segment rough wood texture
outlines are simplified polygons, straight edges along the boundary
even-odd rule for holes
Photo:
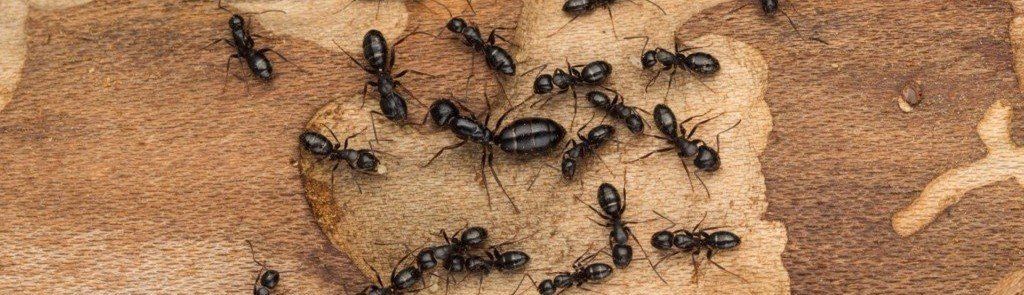
[[[223,66],[230,49],[199,50],[212,38],[224,36],[227,15],[210,2],[98,0],[78,7],[52,1],[4,1],[0,6],[0,102],[12,98],[0,114],[0,217],[0,281],[14,293],[245,293],[254,271],[244,239],[255,240],[259,257],[287,271],[281,288],[293,294],[334,294],[363,286],[366,276],[328,242],[310,209],[323,208],[316,195],[348,200],[352,193],[348,175],[339,174],[338,195],[325,194],[322,174],[303,185],[297,166],[296,137],[312,118],[328,119],[337,127],[368,123],[367,110],[353,105],[365,79],[330,42],[359,40],[375,4],[358,2],[333,21],[319,18],[348,1],[337,0],[290,6],[287,1],[256,1],[236,6],[248,10],[283,9],[288,17],[269,12],[256,18],[256,31],[272,38],[259,41],[278,49],[311,73],[306,75],[279,61],[280,78],[268,85],[224,79]],[[693,223],[709,208],[708,224],[728,225],[747,238],[741,250],[721,255],[718,261],[754,283],[744,284],[714,268],[705,268],[700,293],[716,288],[807,294],[892,293],[1019,293],[1019,269],[1024,269],[1023,192],[1015,181],[999,181],[964,192],[964,197],[909,237],[893,231],[892,216],[921,196],[927,184],[949,170],[969,166],[987,156],[977,127],[987,109],[1002,100],[1013,142],[1021,142],[1022,112],[1012,53],[1020,50],[1020,22],[1009,2],[973,1],[784,1],[784,8],[807,36],[816,35],[831,42],[828,46],[796,36],[783,17],[764,18],[753,4],[725,15],[748,1],[703,1],[673,6],[658,0],[672,17],[664,17],[650,5],[615,4],[617,35],[651,35],[654,45],[669,47],[673,29],[677,38],[722,56],[726,74],[704,81],[717,95],[684,74],[669,99],[678,113],[693,114],[710,108],[728,113],[700,134],[710,135],[742,117],[745,122],[722,138],[727,167],[707,177],[714,201],[691,194],[673,155],[660,155],[630,167],[630,218],[647,221],[652,205],[675,198],[671,211],[680,223]],[[536,173],[543,173],[530,194],[521,185],[509,186],[526,213],[511,217],[501,194],[493,194],[495,209],[470,221],[494,227],[496,239],[524,235],[557,212],[568,220],[536,236],[566,252],[538,257],[535,268],[563,267],[589,243],[599,243],[603,230],[582,220],[586,209],[569,198],[579,192],[590,202],[600,180],[621,185],[620,153],[625,160],[656,146],[652,140],[618,136],[636,145],[604,154],[612,173],[597,162],[588,162],[584,189],[554,182],[551,169],[499,156],[499,171],[508,183],[523,184]],[[664,95],[664,76],[645,98],[633,89],[641,79],[636,62],[640,41],[614,41],[605,11],[582,17],[552,40],[543,38],[568,19],[551,12],[556,4],[529,0],[521,5],[480,1],[474,21],[488,26],[520,26],[513,40],[524,45],[522,71],[539,63],[561,64],[569,53],[577,64],[600,57],[616,63],[613,87],[627,89],[627,101],[649,107]],[[452,91],[461,95],[471,55],[455,42],[415,38],[400,52],[399,67],[445,74],[437,79],[411,76],[405,80],[427,102]],[[424,208],[441,212],[456,206],[483,208],[487,204],[473,178],[478,150],[466,148],[443,156],[435,165],[463,183],[464,203]],[[445,14],[389,1],[383,4],[379,20],[390,37],[419,25],[435,31]],[[337,212],[364,215],[367,204],[402,196],[374,191],[374,187],[394,184],[400,174],[418,170],[423,154],[386,158],[394,173],[385,178],[359,179],[367,195]],[[425,138],[424,146],[383,142],[385,150],[433,149],[454,139],[430,128],[398,128],[381,120],[377,125],[385,139]],[[925,100],[908,114],[899,109],[895,98],[910,80],[921,81]],[[663,269],[675,280],[658,291],[692,292],[687,263],[678,260]],[[603,287],[613,292],[625,288],[625,276],[653,279],[641,261]],[[402,254],[401,246],[386,246],[364,258],[381,267]],[[770,119],[755,120],[752,111],[726,102],[765,101]],[[393,231],[416,236],[380,237],[395,242],[424,242],[429,229],[412,228]],[[460,227],[465,220],[434,215],[421,223]],[[562,114],[571,100],[558,97],[540,115]],[[519,276],[492,276],[485,287],[514,282]],[[471,108],[480,111],[482,86],[471,90]],[[668,169],[668,181],[644,178],[656,169]],[[661,223],[637,225],[641,241]],[[477,59],[476,84],[491,81]],[[320,224],[335,224],[346,215],[320,215]],[[387,227],[361,230],[357,238],[390,231]],[[392,9],[405,9],[406,20],[393,19]],[[500,218],[516,218],[509,227],[491,223]],[[472,292],[476,282],[467,281],[459,291]],[[579,231],[580,240],[572,240],[562,231]],[[741,202],[725,213],[726,199]],[[325,225],[323,232],[344,232]]]

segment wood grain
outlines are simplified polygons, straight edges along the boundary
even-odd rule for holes
[[[0,113],[0,223],[0,278],[7,293],[26,294],[216,294],[245,292],[256,269],[244,240],[255,240],[259,257],[286,272],[281,289],[292,294],[334,294],[358,288],[367,282],[364,273],[330,243],[309,208],[327,186],[302,185],[296,136],[337,101],[350,108],[366,77],[327,41],[360,39],[356,24],[297,22],[310,28],[282,33],[271,12],[255,17],[255,30],[269,39],[258,41],[279,50],[311,73],[305,74],[279,61],[279,78],[268,84],[240,82],[222,73],[230,48],[200,49],[213,38],[225,36],[226,15],[210,1],[97,1],[56,10],[28,4],[21,15],[5,8],[0,16],[4,24],[23,16],[24,47],[4,48],[3,59],[17,58],[18,48],[24,48],[24,65],[13,72],[22,79],[10,83],[11,101]],[[892,230],[891,218],[942,173],[982,160],[987,153],[976,129],[986,110],[1000,99],[1009,110],[1011,141],[1021,143],[1021,106],[1013,52],[1021,50],[1012,2],[928,0],[903,1],[897,5],[879,1],[784,1],[783,8],[801,29],[801,38],[782,17],[763,17],[756,6],[744,0],[679,4],[668,19],[649,5],[615,4],[617,37],[647,34],[660,46],[669,46],[672,36],[724,56],[760,56],[767,76],[762,95],[766,108],[771,132],[758,144],[753,131],[769,129],[747,121],[723,137],[723,150],[740,166],[708,177],[714,201],[691,195],[678,170],[664,184],[640,178],[658,167],[679,166],[669,154],[629,167],[632,219],[649,219],[644,203],[682,187],[679,201],[708,206],[738,197],[726,194],[728,174],[763,175],[764,200],[737,205],[735,211],[709,211],[709,222],[732,225],[748,239],[739,251],[720,255],[723,265],[761,284],[744,285],[715,269],[705,269],[704,281],[725,283],[703,289],[782,285],[795,294],[911,294],[1012,292],[1013,272],[1024,268],[1021,227],[1024,211],[1019,183],[1004,180],[972,190],[920,231],[904,238]],[[510,27],[525,18],[513,40],[551,50],[546,53],[520,51],[525,66],[602,58],[616,61],[614,87],[634,87],[642,77],[635,61],[641,43],[615,40],[604,11],[580,18],[557,39],[544,37],[568,18],[535,13],[557,6],[546,2],[511,3],[479,1],[476,23]],[[462,94],[471,55],[455,42],[414,39],[399,54],[398,66],[446,74],[436,79],[411,76],[404,81],[426,101],[454,92],[473,99],[470,108],[483,110],[479,99],[489,78],[478,63],[470,94]],[[620,185],[621,171],[591,162],[583,189],[538,181],[532,194],[515,185],[513,196],[536,212],[562,212],[540,206],[546,202],[575,208],[570,219],[579,219],[586,210],[567,195],[580,192],[589,199],[600,180]],[[680,75],[670,101],[680,114],[712,109],[731,112],[705,131],[710,134],[743,115],[688,76]],[[442,156],[440,164],[474,191],[475,150],[469,149]],[[539,235],[564,243],[565,257],[577,256],[582,243],[600,241],[600,227],[575,223],[584,239],[570,241],[560,228]],[[408,18],[398,31],[439,27],[447,15],[405,3]],[[452,137],[434,130],[409,127],[399,130],[381,121],[385,138],[430,138],[428,147],[438,147]],[[500,157],[503,178],[514,184],[549,169]],[[911,80],[921,80],[925,100],[908,114],[896,107],[901,87]],[[720,93],[755,93],[723,75],[703,82]],[[684,261],[665,269],[677,277],[672,292],[693,292]],[[646,96],[630,93],[626,100],[649,106],[665,94],[664,79]],[[523,214],[513,226],[494,225],[494,237],[511,238],[517,228],[533,228]],[[397,171],[414,171],[421,154],[386,160]],[[401,255],[402,246],[390,246],[368,259],[382,266]],[[611,148],[605,160],[616,166],[619,154],[655,145],[637,138],[638,147]],[[694,223],[706,208],[675,209],[679,222]],[[471,192],[452,206],[486,205],[480,192]],[[557,108],[534,111],[546,115],[565,113],[569,98],[554,99]],[[725,71],[756,68],[745,59],[723,58],[735,63]],[[537,268],[567,264],[546,254],[537,261]],[[495,194],[495,209],[478,220],[509,213]],[[394,181],[390,176],[361,183],[371,196],[370,188]],[[648,273],[640,263],[621,274],[640,277]],[[747,267],[753,257],[774,257],[761,268]],[[364,120],[367,108],[335,121]],[[250,1],[253,10],[284,1]],[[429,220],[455,228],[464,220]],[[740,220],[765,220],[771,231]],[[511,282],[519,277],[494,277],[486,283]],[[351,189],[347,175],[340,174],[340,189]],[[608,290],[626,289],[623,282],[612,281]],[[826,39],[829,46],[805,39],[810,35]],[[647,234],[660,223],[637,226]],[[475,285],[468,281],[460,289],[468,293]],[[762,196],[754,186],[743,194]],[[750,97],[728,95],[733,103]],[[519,94],[526,85],[510,83]],[[6,24],[0,36],[13,36]],[[358,202],[345,209],[358,213]],[[443,213],[449,206],[428,207]],[[12,77],[5,63],[3,77]]]

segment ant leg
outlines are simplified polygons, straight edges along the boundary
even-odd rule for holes
[[[738,120],[735,124],[728,128],[723,131],[719,132],[715,137],[716,137],[716,146],[715,150],[718,151],[720,150],[720,135],[723,133],[727,132],[736,127],[742,122],[742,118],[741,120]]]
[[[624,40],[628,40],[635,39],[643,38],[645,41],[641,51],[641,57],[646,50],[646,47],[648,44],[650,38],[647,36],[631,36],[629,37],[625,37]]]
[[[613,33],[613,35],[617,40],[618,38],[616,30],[613,14],[611,10],[611,6],[609,5],[605,5],[605,7],[607,11],[609,16],[612,29]]]
[[[700,225],[705,221],[707,216],[707,212],[705,212],[702,217],[702,218],[695,226],[691,231],[692,232],[697,232],[698,229],[700,229]]]
[[[574,195],[574,199],[582,204],[586,205],[588,208],[597,214],[601,217],[605,219],[611,219],[611,217],[607,216],[602,212],[597,209],[591,205],[585,202],[579,198],[579,195]]]
[[[520,75],[520,76],[524,76],[528,74],[528,73],[532,73],[533,71],[540,70],[540,72],[544,72],[542,71],[550,64],[544,64],[533,68],[521,74]]]
[[[717,115],[708,119],[701,121],[695,124],[692,127],[690,131],[687,135],[686,137],[687,139],[692,137],[699,126],[710,121],[715,119],[725,113],[721,113]]]
[[[383,117],[385,116],[381,113],[376,111],[371,111],[369,116],[370,116],[371,125],[373,134],[374,134],[374,139],[379,145],[380,141],[377,131],[375,127],[375,123],[374,116],[375,114]],[[346,139],[346,145],[347,147],[347,143],[348,139]]]
[[[364,65],[357,60],[350,54],[345,50],[334,40],[331,41],[337,46],[339,50],[340,50],[353,62],[360,68],[369,73],[376,73],[376,70],[375,70]]]
[[[661,218],[669,222],[670,222],[671,225],[670,226],[663,229],[661,230],[663,231],[668,230],[673,228],[678,225],[677,224],[676,222],[670,219],[663,214],[655,210],[652,210],[653,214],[654,213]]]
[[[650,86],[653,85],[656,80],[664,70],[658,70],[657,72],[656,70],[656,75],[647,83],[646,84],[644,88],[644,92],[647,93]]]
[[[688,168],[688,166],[685,159],[681,161],[684,167],[684,171],[686,175],[689,185],[690,183],[691,189],[691,193],[695,193],[695,189],[694,184],[691,177],[690,176],[691,174]]]
[[[545,37],[549,37],[553,36],[577,19],[581,15],[575,15],[577,16],[573,16],[573,18],[569,21],[563,25],[554,32],[547,36]]]
[[[514,213],[518,214],[520,212],[514,201],[508,193],[504,187],[503,184],[497,174],[493,164],[493,153],[488,151],[487,156],[487,164],[489,168],[491,173],[499,187],[510,203],[512,205]]]
[[[501,29],[514,29],[512,28],[492,28],[492,29],[489,35],[488,41],[490,44],[494,44],[496,40],[494,39],[496,38],[508,44],[512,47],[516,48],[520,48],[522,46],[520,46],[516,43],[506,39],[499,34],[495,34],[496,30]]]
[[[230,41],[226,39],[215,39],[214,41],[205,46],[201,48],[201,50],[206,49],[218,43],[223,42],[228,43],[230,46]]]
[[[238,59],[242,58],[237,54],[232,54],[228,59],[226,62],[225,76],[222,89],[222,93],[226,90],[226,86],[229,74],[230,74],[230,67],[232,59],[238,58]]]
[[[656,267],[665,260],[671,257],[677,255],[675,254],[684,253],[681,251],[674,251],[668,255],[664,256],[651,266],[655,269],[656,272]]]
[[[368,86],[372,86],[377,87],[377,84],[371,81],[367,81],[364,85],[362,93],[362,97],[360,107],[361,110],[365,105],[366,100],[368,91]]]
[[[298,68],[300,72],[306,73],[310,73],[297,64],[291,61],[284,56],[280,53],[270,48],[263,48],[258,51],[258,53],[264,54],[263,53],[269,52],[273,53],[283,60],[289,63]]]
[[[419,71],[410,69],[408,69],[400,72],[393,77],[395,78],[399,78],[403,76],[407,73],[415,74],[429,77],[433,78],[438,76]]]
[[[672,146],[669,146],[671,147],[668,147],[653,151],[637,159],[626,162],[627,163],[632,163],[637,162],[649,157],[654,154],[657,153],[667,152],[672,150],[676,147]]]
[[[711,195],[709,190],[705,183],[703,181],[696,172],[692,174],[697,178],[697,179],[706,192],[707,196],[707,199],[711,200]]]
[[[432,162],[444,152],[444,151],[453,149],[457,148],[461,146],[467,142],[466,140],[463,140],[455,144],[444,147],[440,150],[424,165],[421,167],[426,167],[432,164]]]
[[[715,262],[711,259],[712,251],[711,253],[709,250],[707,259],[709,263],[710,263],[718,268],[723,271],[738,278],[745,283],[749,282],[744,278],[733,272],[726,269],[716,262]]]
[[[400,83],[396,83],[396,86],[407,93],[411,99],[412,98],[418,105],[425,107],[426,106],[422,101],[418,99],[418,97],[413,94],[413,92]]]
[[[481,183],[485,189],[485,194],[487,197],[488,209],[493,211],[493,206],[491,200],[489,192],[489,185],[486,180],[486,173],[485,168],[486,164],[487,152],[486,146],[482,147],[483,152],[482,152],[480,165]]]

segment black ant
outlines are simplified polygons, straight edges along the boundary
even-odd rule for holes
[[[715,135],[716,147],[712,148],[700,139],[694,139],[693,136],[699,126],[716,118],[721,114],[694,124],[688,134],[683,124],[703,115],[689,117],[677,125],[675,115],[669,107],[663,104],[659,104],[654,108],[653,115],[655,124],[664,137],[655,135],[650,136],[667,141],[671,146],[653,151],[629,163],[642,160],[654,154],[676,150],[679,157],[684,158],[694,157],[693,163],[698,171],[713,172],[720,168],[720,158],[718,153],[720,140],[720,135],[738,126],[741,121]],[[710,197],[710,193],[700,177],[695,173],[696,177]],[[689,179],[689,170],[684,160],[684,169]]]
[[[637,110],[643,110],[633,106],[626,106],[621,96],[617,91],[613,91],[616,97],[611,98],[603,92],[599,91],[590,91],[586,96],[588,101],[595,107],[605,110],[606,114],[623,121],[631,132],[635,134],[642,134],[644,129],[645,123]]]
[[[613,269],[610,265],[603,263],[590,263],[599,253],[595,253],[589,255],[585,253],[572,262],[572,272],[562,272],[555,275],[554,278],[541,281],[537,288],[538,292],[543,295],[551,295],[562,292],[566,289],[574,286],[586,291],[592,291],[582,286],[587,283],[598,283],[609,277],[613,273]],[[564,289],[559,292],[558,289]]]
[[[708,232],[722,227],[700,228],[706,217],[702,218],[692,230],[682,229],[670,232],[669,229],[675,227],[676,223],[659,212],[653,211],[660,217],[670,222],[671,226],[652,235],[651,243],[654,248],[664,251],[675,250],[652,265],[660,279],[665,282],[664,278],[657,272],[656,268],[662,261],[679,253],[689,253],[694,267],[692,281],[697,282],[699,266],[697,258],[705,251],[707,261],[718,268],[746,282],[743,277],[727,270],[711,258],[721,251],[733,250],[741,244],[741,238],[732,232],[726,231],[715,231],[710,233]]]
[[[285,61],[291,63],[288,59],[278,52],[268,47],[256,49],[253,36],[259,36],[252,33],[241,14],[234,13],[218,1],[218,8],[233,14],[228,22],[232,39],[218,39],[203,48],[208,47],[220,42],[224,42],[236,49],[236,53],[232,54],[229,58],[226,64],[226,76],[230,71],[231,59],[237,59],[243,66],[248,67],[253,75],[264,81],[270,81],[274,76],[272,62],[264,55],[268,52],[273,53]],[[284,12],[279,10],[272,10],[264,12]],[[306,72],[300,66],[299,71]],[[236,76],[241,80],[241,77]]]
[[[363,103],[365,103],[367,90],[369,86],[376,88],[380,94],[380,99],[379,103],[381,112],[374,111],[370,113],[381,115],[392,121],[405,121],[408,117],[408,112],[406,100],[396,89],[401,88],[408,93],[417,103],[422,104],[416,97],[397,80],[408,73],[432,76],[427,74],[413,70],[404,70],[396,74],[392,75],[396,55],[395,48],[407,39],[411,34],[404,36],[389,48],[384,36],[379,30],[371,29],[364,36],[362,45],[363,53],[367,65],[362,64],[336,43],[335,44],[351,60],[366,72],[376,77],[377,82],[367,81],[363,89]]]
[[[680,48],[678,41],[675,41],[674,48],[674,52],[660,47],[650,50],[645,50],[649,41],[649,37],[643,36],[626,37],[625,39],[635,39],[642,38],[646,40],[642,48],[641,65],[645,70],[649,70],[660,64],[661,68],[656,71],[656,75],[645,85],[644,91],[646,93],[649,87],[653,84],[663,71],[671,70],[669,76],[668,89],[671,89],[675,74],[680,69],[691,73],[699,77],[707,77],[712,76],[720,70],[721,66],[719,62],[715,57],[708,53],[702,52],[694,52],[687,55],[685,52],[696,48]]]
[[[342,162],[345,162],[353,172],[378,175],[386,173],[387,169],[373,153],[378,151],[371,149],[352,149],[348,148],[349,140],[359,135],[362,131],[356,133],[349,136],[341,143],[333,143],[320,133],[308,131],[301,134],[299,138],[300,142],[307,151],[318,157],[317,163],[325,159],[335,162],[332,172],[331,183],[334,184],[334,172],[338,169]],[[334,132],[329,127],[328,130],[336,142],[340,142]]]
[[[787,20],[798,36],[803,37],[802,33],[800,31],[793,20],[785,11],[780,9],[780,4],[778,0],[759,0],[760,6],[764,15],[770,18],[774,18],[777,12],[778,14],[780,11]],[[730,14],[745,7],[751,3],[747,2],[740,6],[727,12],[726,14]],[[810,40],[816,41],[824,44],[829,46],[828,42],[818,37],[811,37]]]
[[[599,215],[605,222],[601,222],[590,219],[597,224],[611,229],[609,236],[609,246],[611,250],[611,257],[616,267],[621,268],[627,267],[633,259],[633,252],[632,248],[628,243],[630,236],[637,244],[647,258],[646,252],[628,225],[634,222],[628,221],[624,221],[622,217],[626,208],[626,191],[625,191],[626,179],[625,172],[623,176],[624,190],[621,196],[616,188],[612,185],[608,183],[602,183],[598,189],[597,198],[601,211],[583,201],[576,195],[576,200],[586,205],[593,211]]]
[[[416,257],[418,266],[420,270],[425,271],[432,269],[440,263],[447,265],[450,257],[454,254],[463,254],[471,249],[476,248],[484,244],[488,237],[488,233],[486,229],[482,227],[474,226],[457,231],[450,236],[442,229],[439,234],[445,241],[443,245],[425,248],[418,253]]]
[[[486,41],[484,38],[478,26],[472,25],[466,20],[461,17],[454,16],[449,8],[442,4],[449,15],[450,19],[444,27],[449,31],[458,35],[455,39],[459,39],[463,44],[478,52],[483,53],[487,64],[490,68],[506,76],[513,76],[516,72],[516,66],[515,61],[511,55],[503,48],[496,45],[496,38],[510,44],[514,44],[500,35],[496,34],[497,30],[510,29],[508,28],[495,28],[491,30]],[[472,9],[471,2],[469,7]]]
[[[612,67],[608,62],[601,60],[594,61],[584,65],[573,65],[566,59],[566,69],[555,69],[553,74],[539,74],[535,79],[533,86],[533,95],[551,94],[556,86],[559,90],[554,95],[558,95],[571,90],[574,100],[574,108],[572,122],[574,124],[578,106],[578,99],[576,87],[585,85],[598,86],[610,91],[610,89],[602,85],[612,73]],[[530,105],[534,108],[537,104],[544,105],[555,96],[550,96],[546,99],[536,101]],[[523,75],[539,68],[541,72],[548,66],[544,65],[528,71]]]
[[[404,268],[399,271],[398,269],[411,253],[411,252],[402,257],[393,268],[389,278],[390,286],[386,286],[377,270],[367,263],[375,274],[377,282],[366,287],[358,294],[363,295],[396,295],[410,293],[415,293],[422,289],[412,289],[416,284],[423,282],[423,272],[415,266],[409,266]]]
[[[549,37],[554,35],[581,16],[591,12],[602,6],[607,10],[612,27],[613,35],[618,35],[615,32],[614,18],[610,6],[619,0],[566,0],[562,8],[563,12],[572,15],[572,19],[547,37]],[[659,5],[651,0],[644,0],[656,7],[665,15],[668,13]],[[639,6],[640,4],[632,0],[627,0]]]
[[[280,279],[280,272],[269,268],[264,262],[261,262],[256,259],[254,247],[251,241],[247,240],[246,241],[250,248],[253,262],[260,266],[261,268],[254,284],[253,295],[267,295],[271,294],[271,290],[275,288],[278,284]]]
[[[454,144],[441,148],[423,167],[428,166],[445,151],[457,148],[470,141],[479,144],[482,150],[480,171],[482,183],[488,196],[488,205],[491,206],[489,191],[484,170],[485,166],[489,167],[491,174],[513,207],[514,212],[519,213],[518,208],[506,190],[497,174],[493,164],[493,149],[496,147],[509,154],[524,156],[533,156],[545,153],[558,145],[565,136],[565,129],[555,121],[547,118],[535,117],[520,118],[504,126],[503,123],[508,114],[520,105],[513,106],[500,116],[493,129],[487,126],[491,115],[489,100],[485,92],[485,100],[487,107],[486,116],[482,123],[477,119],[476,115],[471,113],[468,117],[460,114],[459,107],[450,99],[440,99],[431,105],[429,113],[434,123],[451,131],[460,141]]]
[[[575,139],[569,141],[567,150],[563,153],[561,167],[561,172],[564,179],[570,180],[575,176],[577,168],[582,160],[588,155],[592,153],[597,154],[597,149],[602,146],[607,142],[612,140],[615,130],[612,126],[602,124],[590,130],[586,136],[581,133],[585,125],[577,131],[577,135],[580,141],[577,143]]]
[[[464,272],[468,275],[475,274],[479,276],[479,286],[482,286],[484,277],[488,276],[492,271],[509,272],[522,269],[531,261],[531,257],[526,253],[522,251],[501,251],[498,246],[492,246],[485,256],[470,254],[453,254],[450,259],[453,265],[448,268],[449,274]]]

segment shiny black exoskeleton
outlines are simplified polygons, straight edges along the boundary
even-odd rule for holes
[[[423,282],[423,274],[421,270],[414,266],[409,266],[399,270],[398,269],[402,263],[408,256],[408,255],[400,260],[392,270],[389,280],[390,286],[385,284],[377,270],[370,266],[376,277],[376,283],[366,287],[358,295],[397,295],[417,292],[420,290],[412,288],[417,284]]]
[[[659,250],[672,252],[651,266],[657,272],[656,266],[669,257],[682,253],[691,255],[694,267],[694,280],[696,280],[699,265],[696,259],[704,252],[707,261],[723,271],[743,279],[737,275],[727,270],[712,260],[713,256],[720,252],[734,249],[740,245],[742,239],[731,231],[711,231],[719,227],[701,228],[702,220],[691,230],[682,229],[673,231],[668,231],[677,224],[662,214],[655,211],[658,216],[670,222],[671,226],[652,235],[651,245]]]
[[[418,267],[423,271],[432,269],[440,263],[447,269],[451,267],[457,268],[458,272],[462,270],[463,261],[449,261],[453,255],[459,255],[460,260],[471,249],[477,248],[483,245],[489,236],[487,230],[481,227],[469,227],[456,232],[450,236],[442,229],[439,234],[445,241],[445,244],[437,246],[425,248],[418,253],[416,258]]]
[[[237,59],[243,66],[248,68],[253,75],[264,81],[269,81],[273,79],[274,75],[274,71],[272,63],[266,55],[269,52],[273,53],[285,61],[290,62],[281,54],[268,47],[261,48],[259,49],[255,48],[255,42],[249,26],[241,15],[230,11],[218,1],[218,8],[233,13],[228,22],[231,39],[219,39],[208,45],[207,47],[220,42],[223,42],[234,48],[237,52],[230,56],[226,65],[226,74],[230,72],[231,63],[231,59]]]
[[[611,23],[613,34],[618,35],[615,33],[614,18],[611,9],[611,5],[619,1],[617,0],[566,0],[563,5],[562,11],[574,17],[548,37],[552,36],[582,15],[589,13],[603,6],[607,11],[609,15],[609,19]],[[651,0],[645,0],[659,9],[662,13],[667,15],[667,12],[659,5]]]
[[[626,106],[620,94],[615,91],[615,97],[611,98],[603,92],[599,91],[590,91],[586,96],[588,101],[594,106],[603,110],[612,117],[623,121],[631,132],[635,134],[642,134],[645,126],[645,122],[639,113],[638,108],[631,106]]]
[[[280,272],[270,268],[263,262],[256,259],[254,247],[251,241],[247,240],[246,241],[250,248],[253,262],[260,266],[261,268],[257,277],[254,283],[253,294],[256,295],[269,295],[274,288],[278,285],[280,278]]]
[[[470,141],[479,144],[482,150],[481,161],[481,173],[486,165],[497,183],[513,207],[514,212],[519,213],[518,208],[504,187],[493,165],[493,151],[496,147],[509,154],[525,156],[538,155],[548,152],[558,145],[565,136],[565,129],[558,123],[548,118],[528,117],[515,120],[507,125],[503,125],[503,121],[515,107],[511,108],[500,117],[493,129],[487,127],[490,117],[490,111],[488,111],[484,121],[480,122],[474,113],[467,116],[462,115],[455,103],[447,99],[441,99],[431,105],[429,113],[433,122],[439,126],[451,131],[460,141],[452,145],[444,147],[437,152],[424,166],[428,166],[446,150],[455,149]],[[484,175],[481,180],[487,193],[489,207],[490,201],[488,184]],[[499,130],[497,133],[491,130]]]
[[[577,198],[577,201],[585,204],[602,218],[605,222],[594,222],[610,229],[609,238],[610,255],[615,265],[620,268],[626,267],[631,263],[633,256],[633,248],[628,244],[630,237],[636,242],[642,251],[644,250],[628,225],[633,222],[623,220],[623,215],[626,208],[626,195],[624,190],[621,196],[617,189],[609,183],[603,183],[599,186],[597,198],[600,209],[599,210]]]
[[[662,66],[656,71],[656,75],[645,85],[645,93],[663,71],[669,71],[670,69],[668,88],[671,89],[675,74],[680,69],[694,74],[701,77],[707,77],[716,74],[720,69],[720,64],[718,60],[710,54],[703,52],[695,52],[688,54],[684,53],[693,48],[685,48],[681,49],[677,41],[674,46],[674,52],[660,47],[650,50],[645,50],[649,39],[647,36],[627,37],[626,39],[632,39],[643,38],[645,41],[641,55],[641,64],[643,68],[649,70],[654,68],[659,65]]]
[[[555,94],[556,95],[571,91],[574,100],[573,105],[574,107],[572,121],[574,125],[578,107],[578,98],[576,90],[576,86],[596,86],[608,89],[602,85],[612,73],[612,66],[605,61],[601,60],[591,62],[585,65],[572,65],[566,59],[566,69],[555,69],[553,74],[539,74],[535,79],[533,87],[534,95],[542,95],[552,93],[557,86],[558,90]],[[530,106],[544,105],[554,97],[554,94],[545,99],[536,101]],[[540,66],[541,72],[547,66]]]
[[[327,160],[337,162],[331,171],[336,170],[342,162],[346,163],[353,171],[362,173],[375,174],[383,173],[385,171],[380,171],[380,162],[371,149],[348,149],[349,140],[359,134],[359,132],[348,137],[341,143],[333,143],[323,135],[312,131],[307,131],[300,135],[299,139],[305,150],[315,155]],[[334,139],[339,141],[333,131],[328,129]]]
[[[585,137],[581,132],[585,126],[578,130],[577,135],[580,141],[570,140],[568,149],[563,153],[561,167],[563,178],[570,180],[575,176],[578,166],[581,164],[582,160],[592,153],[596,154],[596,150],[602,146],[611,139],[616,130],[611,126],[602,124],[590,130]]]
[[[587,283],[598,283],[609,277],[614,272],[610,265],[603,263],[590,263],[597,254],[597,253],[589,255],[585,254],[574,261],[572,265],[574,271],[558,273],[554,278],[541,281],[537,286],[538,292],[542,295],[551,295],[562,292],[558,289],[564,290],[575,286],[580,287]]]
[[[675,150],[680,158],[694,158],[693,163],[698,171],[711,172],[717,171],[720,167],[720,160],[718,152],[719,135],[739,125],[740,121],[716,135],[716,148],[712,148],[700,139],[694,139],[693,136],[699,126],[716,118],[717,116],[701,121],[693,125],[688,134],[683,125],[699,116],[690,117],[677,124],[675,115],[669,107],[663,104],[657,104],[653,111],[654,123],[663,136],[653,136],[664,140],[671,145],[651,152],[633,161],[638,161],[657,153]],[[707,187],[698,175],[694,174],[706,191]],[[684,168],[689,176],[688,168],[684,160]]]
[[[445,28],[451,32],[457,34],[457,37],[461,42],[475,51],[483,54],[487,64],[491,69],[507,76],[513,76],[516,72],[516,64],[514,58],[510,55],[506,49],[496,45],[497,39],[513,44],[500,35],[496,34],[496,31],[503,28],[498,28],[492,29],[485,40],[478,26],[472,25],[462,17],[453,16],[451,11],[444,7],[451,18],[446,24]]]
[[[395,48],[407,39],[408,35],[403,37],[389,48],[386,39],[380,31],[373,29],[365,33],[362,45],[363,56],[367,63],[363,65],[346,51],[341,49],[346,56],[366,72],[375,77],[377,81],[367,81],[362,93],[365,100],[368,87],[372,86],[377,89],[380,95],[379,105],[381,112],[372,112],[381,115],[393,121],[405,121],[408,117],[408,110],[406,98],[397,91],[399,87],[406,91],[415,100],[416,98],[397,80],[408,73],[426,74],[411,70],[404,70],[396,74],[392,74],[395,60]]]

